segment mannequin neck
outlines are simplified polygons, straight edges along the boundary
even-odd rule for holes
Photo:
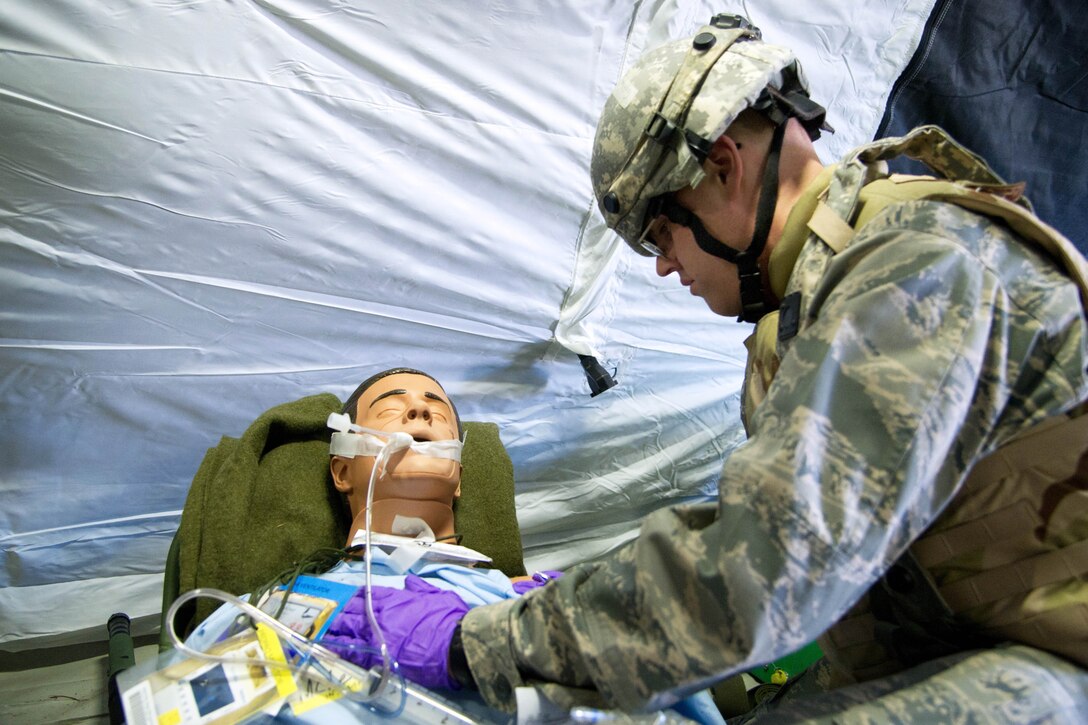
[[[397,516],[422,519],[431,529],[438,541],[455,535],[453,509],[446,504],[430,500],[387,498],[372,502],[371,515],[372,532],[378,533],[406,535],[405,532],[393,531],[393,522]],[[356,534],[365,531],[366,514],[365,510],[360,510],[353,520],[347,539],[347,545],[350,546]]]

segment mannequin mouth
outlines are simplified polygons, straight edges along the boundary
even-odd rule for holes
[[[435,432],[428,430],[424,430],[419,432],[410,432],[414,441],[418,443],[425,442],[437,442],[447,440],[454,440],[456,439],[455,435],[453,436],[437,434]]]
[[[414,425],[410,425],[400,428],[400,432],[409,434],[415,443],[428,442],[432,442],[437,439],[433,431],[429,430],[426,424],[422,424]],[[390,429],[388,432],[392,433],[396,429]]]
[[[440,435],[437,434],[433,431],[426,429],[416,431],[408,430],[403,431],[412,436],[413,441],[417,443],[430,442],[435,442],[448,439],[448,436]]]

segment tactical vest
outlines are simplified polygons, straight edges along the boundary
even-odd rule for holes
[[[998,641],[1017,641],[1047,650],[1088,666],[1088,417],[1084,401],[1069,414],[1029,428],[975,464],[946,510],[855,606],[818,641],[830,661],[838,666],[841,683],[884,676],[937,656]],[[1061,265],[1080,290],[1082,306],[1088,309],[1088,266],[1068,239],[1032,215],[1020,185],[1007,185],[980,159],[932,125],[898,138],[887,139],[856,150],[836,171],[826,194],[817,205],[807,227],[835,254],[850,244],[857,230],[890,203],[921,199],[945,201],[1003,221],[1023,239],[1040,247]],[[776,333],[779,316],[767,316],[749,340],[749,361],[744,393],[745,425],[764,395],[784,351]],[[902,154],[922,161],[946,178],[887,176],[883,161]]]

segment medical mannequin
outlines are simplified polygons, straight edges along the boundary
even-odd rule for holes
[[[404,521],[423,520],[438,541],[454,536],[453,500],[460,495],[461,464],[455,460],[422,455],[412,450],[403,450],[392,455],[385,471],[377,476],[371,510],[372,532],[416,536],[418,528],[394,528],[394,520],[399,517]],[[405,432],[416,442],[459,439],[459,423],[453,406],[442,387],[432,378],[421,372],[399,368],[380,373],[361,384],[348,400],[344,410],[355,424],[376,432]],[[353,520],[347,540],[347,546],[364,527],[367,493],[376,459],[374,455],[349,457],[333,455],[329,463],[334,485],[347,499]]]
[[[387,636],[408,627],[424,636],[448,637],[447,623],[409,611],[394,611],[399,590],[424,591],[441,598],[463,613],[472,607],[516,597],[560,575],[556,572],[539,573],[531,577],[508,578],[501,570],[474,565],[488,557],[461,546],[417,545],[414,539],[453,537],[454,529],[453,500],[460,494],[461,466],[459,459],[461,427],[455,407],[439,383],[422,371],[396,367],[367,378],[349,397],[340,414],[330,415],[329,424],[339,431],[332,435],[330,465],[334,486],[346,496],[353,519],[345,545],[356,546],[356,556],[341,560],[319,578],[360,587],[339,618],[333,622],[323,642],[344,657],[361,663],[360,648],[377,651],[376,641],[355,635],[371,606]],[[200,651],[217,641],[235,619],[236,611],[230,606],[221,608],[200,624],[187,643]],[[392,534],[407,538],[381,537],[369,552],[369,567],[361,553],[365,539],[368,491],[372,479],[375,487],[370,502],[371,535]],[[369,606],[365,601],[367,579],[393,596],[380,597]],[[414,672],[412,652],[393,651],[402,672]],[[448,687],[444,673],[438,672],[435,680]]]
[[[371,535],[391,534],[417,538],[425,525],[436,539],[452,538],[455,530],[452,503],[460,494],[461,469],[458,444],[463,431],[454,404],[437,381],[421,371],[397,367],[374,375],[357,388],[342,408],[350,421],[333,414],[329,424],[340,432],[333,434],[330,462],[333,484],[347,499],[353,519],[346,545],[364,544],[369,484],[375,480],[370,505]],[[322,644],[346,659],[366,667],[384,664],[367,610],[372,610],[388,642],[408,642],[407,633],[412,632],[412,647],[393,646],[390,653],[403,677],[430,687],[458,689],[444,657],[434,658],[432,653],[443,652],[462,616],[476,606],[514,599],[561,576],[561,572],[547,571],[510,579],[498,570],[474,565],[473,552],[462,547],[416,546],[414,542],[395,543],[385,537],[370,550],[374,601],[366,603],[366,564],[358,559],[344,559],[319,578],[360,587],[322,639]],[[225,606],[200,625],[188,643],[197,649],[206,649],[234,619],[234,610]],[[721,722],[706,690],[677,704],[676,710],[700,723]],[[395,448],[398,435],[410,435],[412,448],[389,454],[381,450],[388,444]],[[443,602],[438,612],[416,606],[420,596]]]

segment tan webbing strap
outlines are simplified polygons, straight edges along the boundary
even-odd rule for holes
[[[970,473],[967,486],[975,479],[990,481],[1006,477],[1018,471],[1023,471],[1043,463],[1050,463],[1054,458],[1054,452],[1084,450],[1088,445],[1088,417],[1082,416],[1071,418],[1067,416],[1058,416],[1046,420],[1021,433],[975,464]]]
[[[1044,553],[1037,556],[985,571],[940,588],[940,593],[952,610],[958,612],[1051,584],[1078,578],[1088,573],[1088,539],[1064,548]]]
[[[1032,617],[998,625],[991,630],[1001,639],[1020,642],[1046,650],[1065,657],[1084,666],[1088,665],[1088,606],[1082,602],[1048,610]]]
[[[972,550],[982,549],[993,543],[1007,539],[1010,532],[1030,532],[1042,521],[1029,502],[1022,500],[986,517],[968,522],[922,538],[912,545],[911,550],[921,565],[928,568],[938,565],[956,556]]]
[[[965,490],[973,489],[976,481],[987,482],[995,481],[1032,468],[1053,463],[1056,455],[1068,454],[1070,463],[1074,466],[1080,452],[1088,449],[1088,415],[1074,418],[1062,416],[1049,419],[1020,434],[975,464],[970,473],[964,486]],[[1009,531],[1031,531],[1041,522],[1041,518],[1028,501],[1020,501],[987,516],[935,533],[925,535],[912,545],[911,550],[923,566],[930,567],[940,564],[952,557],[1006,538]]]
[[[906,136],[885,138],[856,149],[840,163],[830,181],[826,195],[826,204],[846,224],[855,222],[860,191],[867,184],[877,179],[887,177],[886,161],[903,154],[925,163],[930,169],[948,179],[966,180],[979,185],[1004,185],[1004,181],[986,163],[983,159],[956,142],[941,128],[931,125],[914,128]],[[1030,208],[1030,203],[1023,197],[1018,202]]]
[[[821,201],[817,205],[812,216],[808,222],[809,229],[827,244],[836,254],[841,252],[849,243],[856,231],[825,203]]]
[[[831,629],[827,633],[836,647],[845,648],[859,644],[872,641],[876,618],[868,609],[864,612],[843,618]]]
[[[1077,610],[1088,613],[1088,601],[1084,601],[1073,598],[1072,603],[1061,604],[1056,607],[1037,612],[1026,613],[1021,606],[991,607],[996,611],[986,617],[983,627],[989,630],[1000,628],[1003,632],[1016,628],[1024,622],[1031,621],[1038,625],[1057,613],[1063,616]],[[1077,636],[1088,645],[1088,626],[1078,632]],[[1051,638],[1043,637],[1035,641],[1045,642]],[[1088,646],[1084,655],[1088,657]]]
[[[978,184],[1005,185],[1004,181],[986,162],[983,158],[959,144],[938,126],[927,125],[915,128],[902,137],[891,137],[877,141],[860,149],[857,154],[860,161],[865,164],[892,159],[904,154],[925,164],[932,170],[949,179],[967,180]]]

